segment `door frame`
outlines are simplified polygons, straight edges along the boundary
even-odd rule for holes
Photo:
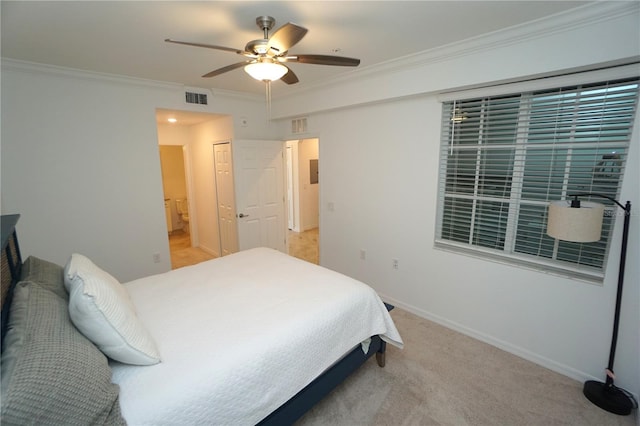
[[[292,195],[291,199],[287,199],[287,224],[291,221],[293,225],[290,229],[295,232],[300,232],[300,228],[299,187],[298,153],[298,144],[300,140],[285,140],[285,149],[290,151],[290,157],[286,155],[286,170],[287,168],[285,187],[288,188],[289,180],[291,178]],[[289,218],[290,209],[293,210],[293,218]],[[290,159],[291,164],[288,163]]]
[[[292,152],[293,184],[293,199],[295,217],[294,222],[294,226],[290,231],[297,232],[305,232],[302,228],[303,223],[300,203],[301,198],[299,158],[298,150],[300,143],[306,140],[316,140],[318,145],[319,174],[318,187],[318,229],[320,230],[323,221],[322,184],[323,171],[322,150],[322,145],[320,136],[316,135],[311,135],[298,139],[286,139],[285,144],[286,148],[291,147]],[[318,235],[318,263],[321,259],[320,240],[320,235]],[[290,175],[286,172],[285,176],[288,180]]]
[[[199,238],[198,233],[193,231],[198,229],[197,224],[197,214],[195,206],[194,193],[193,185],[194,187],[191,158],[191,147],[187,144],[183,144],[182,147],[185,172],[187,196],[189,213],[189,232],[191,244],[191,247],[197,247],[199,244]]]

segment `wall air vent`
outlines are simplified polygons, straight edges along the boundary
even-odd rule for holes
[[[186,103],[195,104],[208,105],[207,94],[192,92],[187,91],[186,93],[185,91],[185,97]]]
[[[292,119],[292,125],[291,130],[293,135],[294,134],[305,133],[307,130],[307,118],[306,117],[302,118]]]

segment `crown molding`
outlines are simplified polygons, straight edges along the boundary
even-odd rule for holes
[[[306,93],[316,91],[326,87],[393,73],[403,71],[478,53],[542,38],[555,34],[572,31],[578,28],[587,27],[597,23],[630,15],[640,15],[640,1],[626,1],[618,2],[600,1],[550,16],[452,43],[363,68],[324,81],[320,83],[310,84],[303,88],[293,88],[286,93],[274,96],[274,100],[280,101]]]
[[[261,101],[264,96],[250,93],[232,91],[214,88],[203,88],[195,87],[179,83],[167,82],[93,71],[89,71],[47,64],[38,63],[1,57],[1,65],[3,70],[11,70],[19,72],[26,72],[37,74],[55,75],[75,79],[90,80],[104,82],[110,82],[125,85],[132,85],[140,87],[149,87],[162,90],[177,91],[190,90],[195,89],[205,91],[213,96],[220,96],[228,98],[251,101]]]
[[[629,15],[640,15],[640,1],[599,1],[551,16],[463,40],[378,64],[356,69],[348,73],[315,84],[311,83],[302,88],[290,87],[286,93],[274,94],[273,100],[278,102],[310,92],[333,86],[426,66],[460,57],[541,38]],[[95,80],[155,88],[165,90],[182,90],[189,86],[183,84],[145,79],[114,74],[76,69],[46,64],[25,61],[2,57],[1,64],[3,69],[63,76],[78,79]],[[262,101],[261,95],[215,88],[205,89],[217,96],[249,101]]]
[[[182,85],[168,82],[164,82],[101,72],[89,71],[53,65],[26,61],[2,57],[2,68],[8,70],[12,70],[20,72],[27,72],[35,74],[40,74],[55,75],[74,79],[95,80],[140,86],[150,87],[171,90],[182,87]]]

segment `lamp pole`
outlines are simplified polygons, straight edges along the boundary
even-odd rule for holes
[[[605,198],[610,200],[624,210],[624,220],[617,289],[613,329],[608,365],[606,370],[606,378],[604,383],[593,380],[585,382],[583,392],[586,398],[596,405],[605,410],[620,415],[626,415],[630,414],[632,408],[637,407],[637,403],[629,393],[615,386],[614,383],[615,376],[613,370],[618,334],[626,258],[629,229],[631,213],[631,204],[628,200],[624,206],[616,200],[606,195],[594,193],[569,194],[569,196],[574,198],[570,207],[580,208],[578,196],[595,196]]]

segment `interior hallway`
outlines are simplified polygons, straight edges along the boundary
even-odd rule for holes
[[[169,236],[169,241],[172,269],[176,269],[182,267],[191,265],[215,258],[216,257],[197,247],[191,247],[190,234],[181,230],[175,230]],[[315,264],[319,264],[318,235],[318,227],[304,232],[299,233],[292,231],[288,231],[288,253],[293,256]]]
[[[172,269],[175,269],[195,264],[215,258],[216,257],[197,247],[191,247],[191,243],[190,234],[182,230],[177,229],[170,233],[169,238],[170,253]]]
[[[315,228],[300,233],[289,230],[288,233],[288,251],[289,255],[302,259],[315,264],[319,264],[319,255],[318,242],[319,228]]]

